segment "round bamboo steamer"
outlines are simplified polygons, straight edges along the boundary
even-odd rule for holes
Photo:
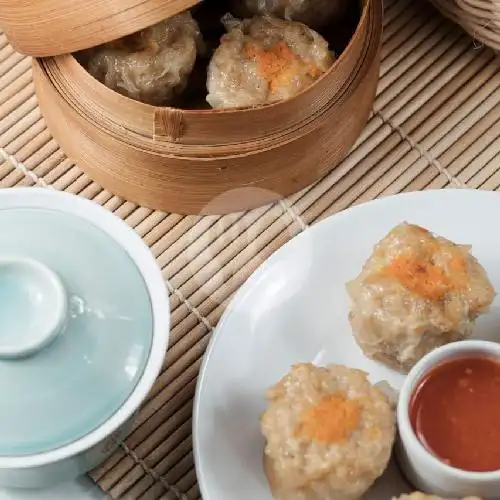
[[[378,82],[379,60],[382,25],[382,0],[363,0],[361,17],[352,39],[330,70],[313,85],[293,99],[251,109],[221,110],[184,110],[146,105],[115,93],[90,76],[73,56],[73,52],[125,36],[195,5],[200,0],[111,0],[101,1],[75,0],[64,2],[60,0],[0,0],[0,24],[15,49],[33,56],[34,81],[41,109],[49,128],[63,150],[91,177],[113,193],[150,208],[179,213],[226,213],[256,207],[297,191],[324,175],[343,159],[359,135],[369,116]]]
[[[351,40],[329,71],[314,84],[294,98],[263,107],[231,110],[185,110],[155,107],[132,100],[112,91],[90,76],[71,54],[33,60],[35,86],[40,106],[49,129],[63,150],[94,180],[113,193],[149,208],[184,214],[223,214],[257,207],[298,191],[322,177],[341,162],[359,136],[370,114],[378,82],[382,25],[382,0],[364,0],[360,21]]]
[[[496,51],[500,51],[500,3],[496,0],[430,0],[442,14],[462,27],[473,39],[479,43],[489,47]]]

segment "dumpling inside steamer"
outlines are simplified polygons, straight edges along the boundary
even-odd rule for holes
[[[332,23],[338,22],[344,14],[347,8],[347,0],[232,0],[232,5],[235,13],[244,17],[248,17],[254,15],[267,15],[279,17],[283,19],[302,22],[312,28],[317,29]]]
[[[197,55],[203,51],[204,45],[198,24],[187,11],[126,37],[80,53],[80,60],[90,74],[110,88],[132,99],[153,105],[169,105],[185,89],[189,77],[194,67]]]
[[[303,24],[270,17],[256,17],[240,21],[227,14],[223,20],[228,32],[223,37],[209,64],[207,80],[207,102],[214,108],[252,107],[291,98],[309,86],[329,69],[334,60],[327,41],[320,35]]]

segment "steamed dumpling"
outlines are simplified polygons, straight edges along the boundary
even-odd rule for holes
[[[369,382],[366,373],[340,365],[317,366],[310,364],[298,364],[268,392],[269,407],[261,417],[261,428],[266,441],[264,465],[270,488],[276,500],[359,500],[388,466],[395,435],[395,413],[392,404],[383,392]]]
[[[195,63],[198,52],[203,51],[203,42],[198,25],[189,12],[186,11],[134,34],[89,50],[83,56],[83,63],[90,74],[110,88],[130,98],[152,105],[168,105],[184,90]]]
[[[291,98],[307,88],[329,69],[333,62],[334,58],[325,39],[303,24],[269,17],[257,17],[241,21],[226,16],[225,21],[228,32],[222,39],[209,64],[207,83],[208,94],[207,101],[214,108],[227,108],[256,106]]]
[[[495,291],[483,267],[470,252],[470,246],[456,244],[417,225],[402,223],[397,226],[377,244],[359,275],[346,285],[351,301],[349,319],[355,339],[367,356],[380,361],[403,372],[409,371],[416,362],[433,349],[448,343],[468,338],[471,334],[477,317],[488,310],[495,296]]]

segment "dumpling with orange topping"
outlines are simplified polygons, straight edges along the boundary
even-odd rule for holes
[[[369,382],[366,373],[339,365],[320,367],[310,364],[299,364],[292,367],[291,371],[268,392],[269,407],[261,417],[261,429],[266,441],[264,457],[264,468],[275,500],[355,500],[363,495],[386,468],[390,458],[395,434],[395,414],[393,406],[383,392]]]
[[[257,17],[240,21],[228,15],[223,20],[228,32],[224,35],[209,64],[207,80],[207,102],[214,108],[232,108],[257,106],[291,98],[307,88],[330,68],[334,59],[327,42],[323,37],[303,24],[270,17]]]
[[[448,343],[468,338],[471,334],[477,317],[488,310],[495,296],[495,291],[489,280],[485,270],[470,252],[470,246],[456,244],[417,225],[401,223],[376,245],[372,254],[357,277],[346,285],[351,301],[349,319],[355,339],[366,355],[406,373],[422,357],[435,348]]]

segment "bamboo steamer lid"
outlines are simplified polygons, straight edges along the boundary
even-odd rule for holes
[[[34,57],[45,57],[71,53],[99,45],[128,35],[152,25],[188,9],[201,2],[200,0],[0,0],[0,25],[12,46],[19,52]]]

